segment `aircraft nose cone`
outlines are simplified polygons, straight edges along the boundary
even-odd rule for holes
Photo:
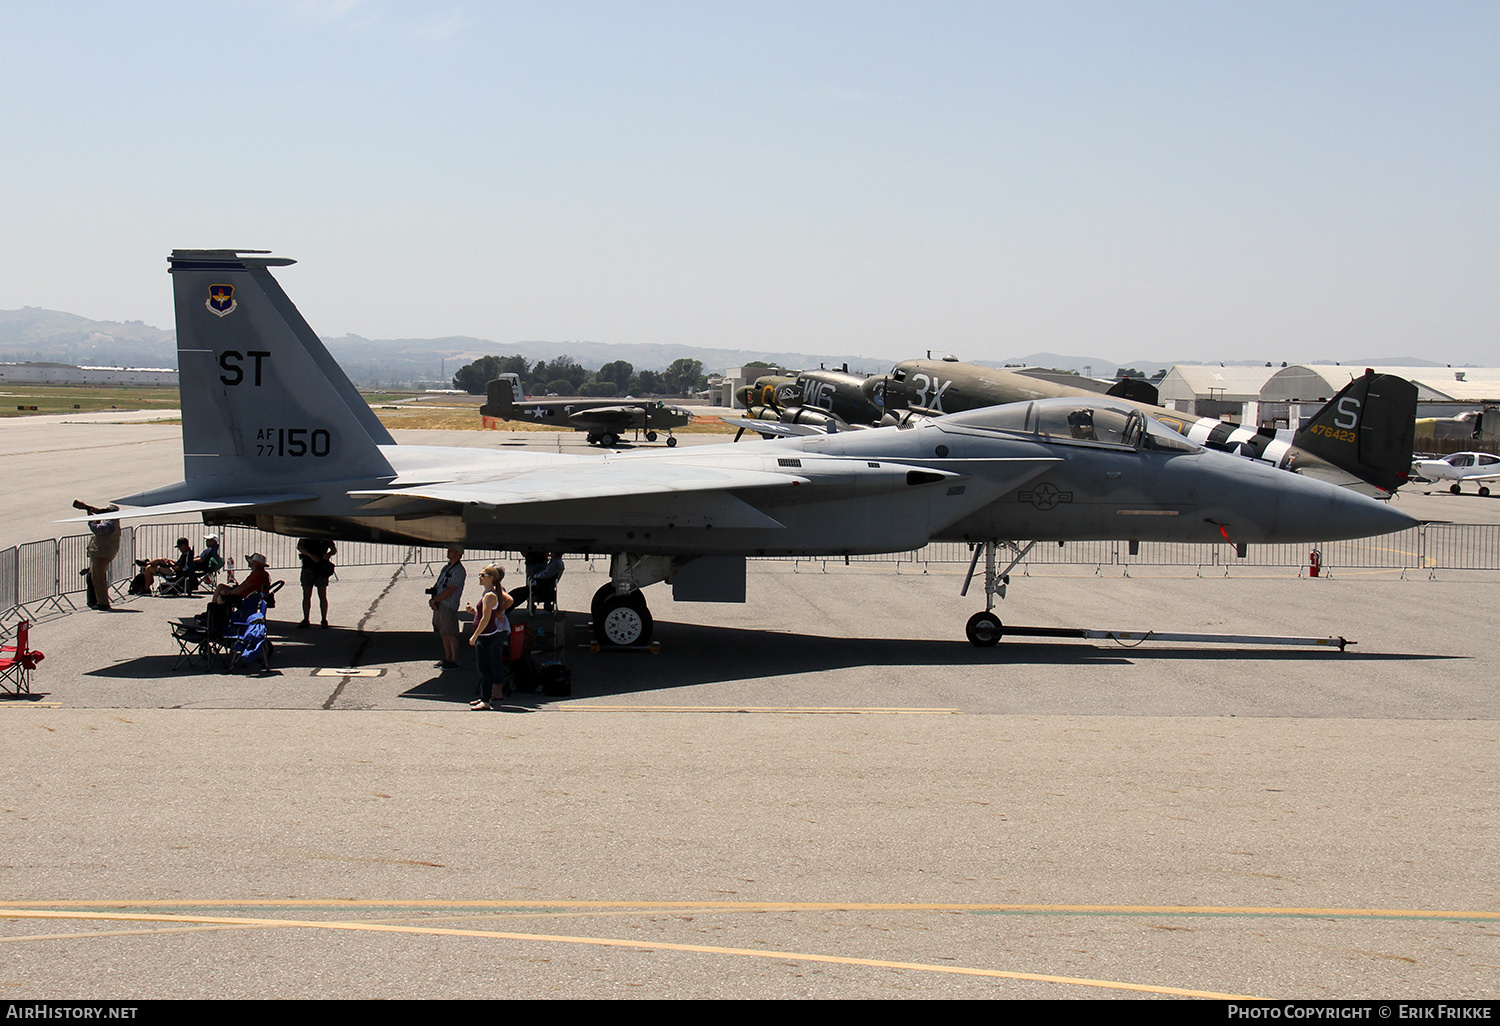
[[[1283,504],[1283,523],[1288,518],[1316,532],[1323,541],[1376,536],[1409,529],[1419,524],[1416,519],[1393,507],[1390,502],[1377,500],[1348,488],[1337,487],[1320,482],[1305,482],[1321,486],[1314,490],[1309,489]]]
[[[1349,505],[1348,509],[1339,514],[1347,519],[1354,536],[1360,537],[1387,534],[1416,527],[1420,521],[1393,507],[1390,501],[1377,500],[1355,493],[1349,493],[1348,497],[1363,500],[1358,503]]]

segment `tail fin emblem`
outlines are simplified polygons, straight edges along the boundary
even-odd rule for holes
[[[210,312],[219,317],[223,317],[233,312],[237,305],[233,297],[233,286],[225,285],[210,285],[209,290],[209,295],[205,305]]]

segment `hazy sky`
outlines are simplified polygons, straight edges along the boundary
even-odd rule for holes
[[[649,342],[907,357],[932,348],[979,360],[1046,350],[1118,359],[1342,359],[1405,355],[1494,366],[1500,354],[1500,2],[1414,2],[850,2],[402,2],[41,3],[0,0],[0,309],[31,305],[171,326],[166,256],[173,247],[262,247],[300,260],[277,275],[317,331],[334,335]]]

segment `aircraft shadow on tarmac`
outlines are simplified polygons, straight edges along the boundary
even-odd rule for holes
[[[570,656],[575,695],[621,694],[851,668],[881,666],[932,668],[1129,665],[1146,660],[1258,661],[1279,664],[1332,660],[1361,662],[1458,658],[1442,655],[1298,649],[1258,649],[1156,645],[1129,649],[1082,641],[1003,641],[995,648],[977,648],[964,639],[847,638],[657,621],[656,637],[663,650],[658,656],[625,651]],[[573,636],[583,636],[581,623]]]
[[[581,651],[590,636],[585,615],[569,617],[569,636],[574,642],[563,655],[573,674],[574,697],[599,697],[863,667],[917,667],[929,669],[980,667],[1131,665],[1148,660],[1289,664],[1312,662],[1364,663],[1465,658],[1440,654],[1338,651],[1327,649],[1261,649],[1155,644],[1126,648],[1084,641],[1003,641],[995,648],[978,648],[961,639],[847,638],[764,630],[657,621],[658,654],[633,651]],[[433,665],[441,651],[431,631],[386,631],[364,634],[350,628],[298,630],[287,622],[272,624],[274,652],[270,674],[290,674],[322,668],[383,667],[411,663]],[[465,640],[462,668],[438,672],[402,693],[404,697],[449,702],[470,697],[475,679],[472,651]],[[170,636],[163,630],[161,652],[88,671],[89,676],[139,679],[172,676],[177,657]],[[208,672],[201,665],[180,672],[187,674]],[[546,701],[541,696],[523,695],[519,698]]]

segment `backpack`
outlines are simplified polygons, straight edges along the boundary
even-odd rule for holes
[[[540,693],[550,697],[571,697],[571,670],[561,662],[550,661],[543,664],[537,672]]]

